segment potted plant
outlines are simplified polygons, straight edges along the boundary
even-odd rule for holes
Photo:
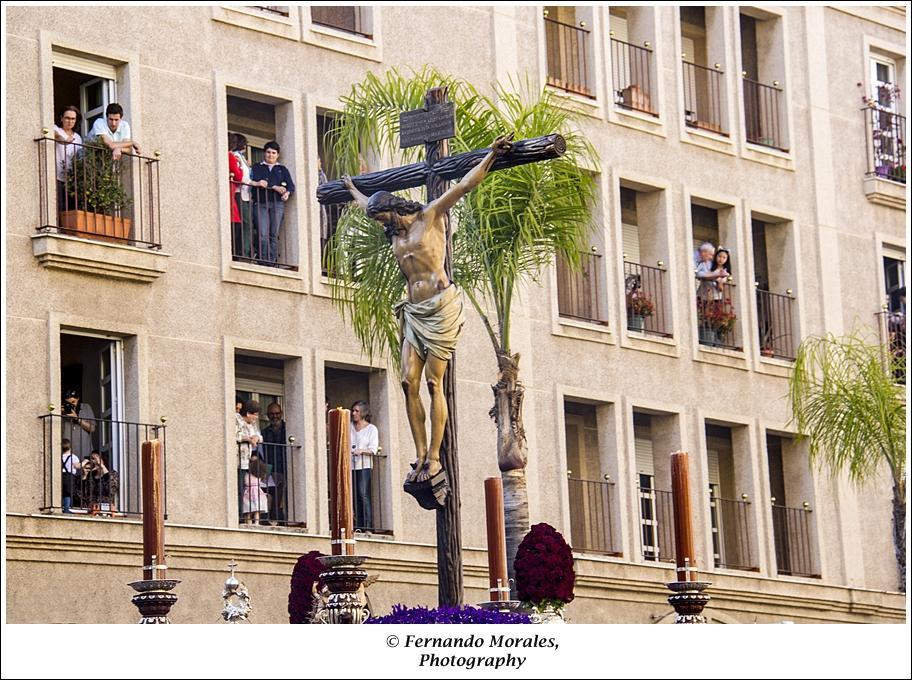
[[[560,533],[545,522],[534,525],[518,547],[514,564],[518,597],[534,614],[533,621],[537,619],[543,623],[563,623],[563,607],[574,598],[573,589],[575,581],[572,551]]]
[[[115,160],[110,150],[100,142],[95,141],[84,145],[81,154],[76,155],[67,172],[67,191],[77,209],[61,211],[59,217],[59,227],[79,235],[90,235],[95,238],[123,241],[129,240],[132,227],[132,219],[123,215],[132,203],[123,179],[123,159]]]
[[[734,328],[737,317],[730,304],[723,300],[702,300],[698,306],[700,343],[712,345],[722,344],[721,338],[730,333]]]
[[[655,307],[648,294],[639,288],[636,288],[626,294],[626,301],[628,320],[628,329],[642,331],[644,327],[646,317],[652,316],[655,312]]]

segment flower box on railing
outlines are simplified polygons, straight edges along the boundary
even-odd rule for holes
[[[67,210],[59,213],[59,228],[77,236],[110,241],[130,241],[133,219],[80,210]]]

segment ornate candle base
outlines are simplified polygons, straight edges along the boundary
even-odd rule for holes
[[[311,622],[322,624],[360,624],[371,616],[364,591],[364,582],[368,575],[364,569],[359,568],[367,558],[366,556],[342,555],[333,555],[317,558],[325,570],[319,575],[326,587]]]
[[[519,613],[524,611],[522,602],[518,600],[503,600],[499,601],[490,601],[478,603],[476,606],[482,609],[490,611],[497,611],[503,613]]]
[[[665,585],[675,593],[667,599],[668,603],[676,610],[676,624],[705,624],[706,620],[702,613],[704,608],[711,598],[702,592],[712,584],[708,582],[675,581]]]
[[[181,581],[170,579],[154,579],[133,582],[129,584],[138,594],[132,597],[133,604],[138,608],[141,615],[140,624],[171,624],[168,617],[171,607],[178,601],[178,596],[170,591]]]

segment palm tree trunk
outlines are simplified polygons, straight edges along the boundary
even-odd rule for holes
[[[900,576],[899,587],[900,592],[905,592],[906,570],[905,537],[905,517],[906,509],[904,484],[894,481],[893,490],[893,532],[894,548]]]
[[[518,546],[529,529],[528,503],[525,470],[527,459],[527,444],[524,430],[522,409],[524,396],[524,388],[518,377],[520,355],[497,349],[498,382],[492,386],[495,402],[489,414],[495,421],[497,429],[497,449],[498,463],[503,480],[506,548],[508,573],[508,578],[514,579],[514,560]]]

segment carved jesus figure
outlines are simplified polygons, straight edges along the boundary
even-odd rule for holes
[[[441,471],[440,450],[448,414],[446,399],[443,389],[443,377],[464,321],[462,297],[444,270],[446,247],[446,212],[485,178],[496,158],[511,151],[513,134],[496,138],[487,155],[457,183],[438,198],[425,205],[399,197],[385,191],[378,191],[368,198],[358,190],[349,176],[343,176],[342,180],[356,202],[370,217],[383,225],[400,268],[407,281],[407,297],[394,307],[400,323],[401,383],[405,395],[407,414],[416,452],[407,481],[422,482],[431,479]],[[429,442],[426,430],[426,412],[418,394],[423,371],[431,399],[431,433]]]

